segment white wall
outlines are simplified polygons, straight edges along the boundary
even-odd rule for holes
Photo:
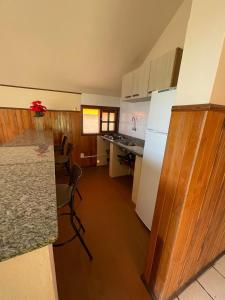
[[[156,42],[146,58],[146,61],[150,61],[161,56],[167,52],[177,47],[183,48],[184,44],[187,27],[190,15],[190,12],[192,4],[192,0],[184,0],[179,8],[160,37]],[[135,103],[121,102],[120,117],[119,132],[127,135],[143,139],[145,138],[145,133],[147,122],[147,118],[149,107],[149,102]],[[132,131],[132,125],[131,121],[133,114],[137,119],[137,131]]]
[[[10,87],[0,86],[0,107],[28,108],[33,100],[41,100],[45,106],[49,109],[56,110],[80,110],[80,104],[81,94],[75,94],[59,92],[48,91],[29,89]]]
[[[192,6],[192,0],[184,0],[184,1],[172,18],[168,25],[163,32],[159,39],[158,39],[148,55],[146,59],[148,61],[152,60],[161,56],[167,52],[178,47],[183,48],[184,44],[187,27],[188,22],[190,14],[191,4]]]
[[[32,101],[37,100],[41,100],[45,106],[49,109],[56,110],[80,110],[80,104],[92,105],[103,106],[120,107],[120,98],[118,97],[109,96],[92,94],[75,94],[59,92],[29,89],[10,87],[0,86],[0,107],[26,108],[30,108],[29,107]]]
[[[120,98],[118,97],[108,96],[104,95],[90,94],[85,94],[84,92],[81,96],[81,105],[89,105],[104,106],[115,107],[119,107],[120,105]]]
[[[147,47],[151,46],[169,21],[174,12],[182,0],[159,0],[155,1],[151,0],[91,0],[87,1],[81,0],[55,1],[38,0],[34,1],[26,0],[0,1],[0,25],[1,47],[0,64],[1,68],[0,77],[0,82],[15,85],[27,86],[110,95],[119,95],[121,86],[120,77],[143,53]]]
[[[145,140],[145,133],[147,124],[147,120],[149,109],[150,103],[149,101],[145,102],[130,103],[125,101],[121,101],[120,113],[119,132],[119,133]],[[136,126],[137,130],[135,131],[132,130],[133,125],[132,123],[132,119],[133,115],[136,119]]]
[[[211,99],[212,92],[223,47],[225,32],[225,0],[193,0],[193,3],[185,41],[183,57],[181,65],[180,74],[178,82],[176,105],[193,104],[200,104],[212,102]],[[218,102],[215,98],[216,92],[214,89],[213,96],[213,102]]]

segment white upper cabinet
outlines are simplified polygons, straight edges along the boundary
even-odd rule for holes
[[[128,99],[132,97],[133,91],[133,72],[130,72],[128,73],[123,76],[122,83],[122,98],[124,99]]]
[[[140,96],[140,68],[138,68],[132,72],[133,74],[133,86],[131,87],[132,91],[132,98],[135,98]]]
[[[150,96],[151,92],[155,90],[160,90],[176,86],[178,78],[182,54],[182,49],[177,48],[156,59],[149,62],[145,61],[140,67],[131,72],[130,72],[123,76],[122,83],[122,99],[132,102],[140,101],[144,101],[148,100],[147,96]]]
[[[177,48],[156,59],[152,61],[151,60],[151,65],[149,78],[148,89],[148,94],[155,90],[160,90],[165,89],[171,87],[175,87],[177,84],[182,54],[182,49],[178,48]]]
[[[123,76],[122,83],[122,98],[129,101],[129,100],[142,98],[147,97],[148,86],[149,78],[149,63],[145,62],[147,63],[144,63],[138,68],[131,72],[130,72]]]
[[[139,88],[140,98],[143,98],[148,96],[148,87],[150,71],[150,62],[145,62],[141,65],[140,70],[140,84]]]

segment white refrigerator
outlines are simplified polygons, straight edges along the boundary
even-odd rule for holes
[[[151,97],[149,114],[148,118],[143,157],[142,166],[136,210],[137,214],[150,231],[152,223],[155,206],[159,183],[163,160],[168,132],[172,107],[175,99],[176,89],[169,89],[167,90],[157,91],[153,92]]]

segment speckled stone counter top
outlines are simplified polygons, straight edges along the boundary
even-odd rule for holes
[[[29,131],[9,143],[0,147],[0,261],[5,260],[14,256],[25,253],[52,243],[57,239],[57,213],[55,183],[55,172],[54,157],[53,138],[52,133],[46,133]]]
[[[44,145],[53,145],[53,135],[51,131],[39,131],[31,130],[27,130],[22,134],[17,136],[17,137],[10,141],[0,146],[7,146],[5,147],[14,146],[27,146]]]

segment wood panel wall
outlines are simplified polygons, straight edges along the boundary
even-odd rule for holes
[[[95,135],[81,135],[81,112],[65,111],[47,111],[43,118],[44,122],[44,130],[52,130],[54,135],[54,143],[59,144],[63,134],[67,135],[69,139],[74,145],[73,160],[78,163],[82,166],[91,166],[96,165],[96,158],[92,158],[80,159],[80,153],[84,153],[86,157],[87,156],[96,155],[97,151],[97,140]],[[27,129],[35,129],[35,118],[33,117],[33,113],[26,109],[8,108],[0,108],[0,145],[12,139],[16,136],[20,134]]]
[[[182,289],[188,281],[192,280],[196,274],[202,270],[219,255],[225,251],[225,124],[225,107],[189,107],[173,110],[160,182],[150,240],[148,257],[144,276],[144,280],[150,291],[156,299],[169,299],[175,295],[177,290]]]

